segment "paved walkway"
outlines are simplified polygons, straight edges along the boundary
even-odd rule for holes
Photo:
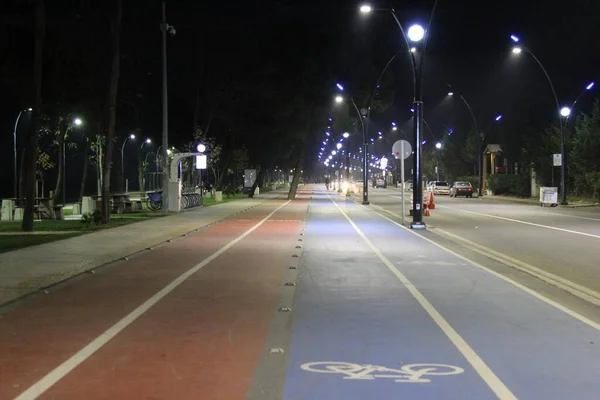
[[[0,305],[30,294],[74,276],[163,243],[168,240],[207,226],[256,206],[269,199],[286,195],[283,191],[261,194],[254,199],[242,199],[213,206],[194,209],[178,214],[139,222],[40,245],[33,246],[9,252],[0,253]]]

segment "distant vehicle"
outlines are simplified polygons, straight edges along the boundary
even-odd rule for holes
[[[446,195],[450,194],[450,187],[448,183],[444,181],[432,181],[430,185],[430,189],[428,190],[432,191],[434,195]]]
[[[375,183],[375,187],[378,188],[386,188],[387,186],[387,182],[382,178],[380,177],[376,179]]]
[[[473,190],[472,186],[470,182],[462,181],[456,181],[458,182],[454,182],[454,183],[450,189],[450,197],[454,197],[463,196],[471,198],[473,197]]]

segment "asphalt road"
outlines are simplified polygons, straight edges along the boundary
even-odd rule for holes
[[[431,211],[431,216],[425,218],[430,233],[458,244],[462,247],[524,271],[600,306],[600,207],[570,208],[559,208],[541,207],[537,204],[532,204],[482,198],[454,198],[438,195],[435,199],[435,209]],[[369,195],[371,203],[399,216],[401,212],[401,194],[398,188],[371,189]],[[406,192],[406,210],[410,209],[410,192]]]

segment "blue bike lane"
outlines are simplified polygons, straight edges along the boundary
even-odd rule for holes
[[[348,201],[333,202],[326,196],[313,196],[307,226],[307,234],[297,295],[293,309],[294,316],[283,396],[284,400],[325,399],[556,399],[597,399],[600,392],[600,332],[528,293],[444,250],[369,210]]]

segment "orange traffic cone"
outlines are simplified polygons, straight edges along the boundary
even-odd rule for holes
[[[431,191],[430,194],[429,208],[431,209],[435,209],[434,196],[433,191]]]
[[[427,216],[431,216],[429,209],[429,206],[427,205],[425,205],[425,209],[424,216],[429,217]]]

